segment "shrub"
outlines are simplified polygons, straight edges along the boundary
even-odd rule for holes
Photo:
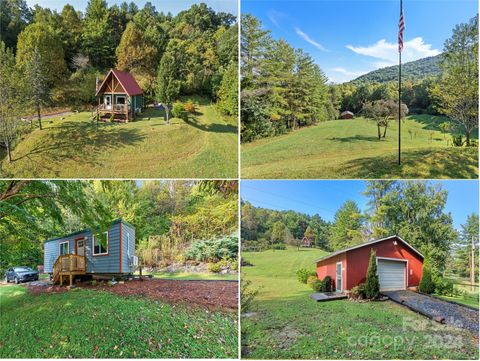
[[[463,146],[463,140],[462,135],[452,135],[452,144],[459,147]]]
[[[437,277],[434,282],[435,286],[435,292],[436,294],[449,296],[454,295],[454,285],[452,281],[448,279],[446,279],[442,277]]]
[[[187,113],[194,114],[196,113],[196,107],[194,103],[190,101],[189,101],[184,104],[184,108]]]
[[[430,266],[428,258],[426,258],[423,265],[422,273],[422,277],[419,286],[419,290],[424,293],[430,294],[434,292],[435,290],[435,285],[432,279],[431,269]]]
[[[312,285],[318,278],[317,277],[317,276],[310,275],[312,276],[308,276],[308,278],[306,284],[309,286],[313,288]]]
[[[218,263],[209,263],[208,266],[208,271],[214,273],[218,273],[222,270],[222,266],[221,266],[220,262]]]
[[[217,262],[224,258],[228,258],[233,260],[237,258],[238,250],[238,236],[235,234],[231,235],[207,240],[198,241],[194,242],[187,251],[185,255],[186,259],[193,260],[200,262]]]
[[[283,243],[276,243],[271,246],[271,249],[276,250],[284,250],[286,249],[286,245]]]
[[[353,299],[364,299],[366,298],[365,287],[365,283],[360,283],[360,284],[354,287],[350,290],[349,297]]]
[[[310,276],[315,276],[316,278],[316,272],[314,271],[309,271],[306,269],[303,268],[296,271],[297,278],[299,282],[306,284],[309,277]]]
[[[259,291],[258,289],[253,289],[250,287],[251,283],[251,281],[242,278],[241,283],[240,292],[241,308],[241,312],[243,313],[249,310],[252,302],[257,295]]]
[[[372,249],[370,257],[369,265],[367,271],[365,286],[365,294],[366,298],[371,299],[375,299],[379,297],[380,293],[380,287],[377,272],[376,256],[376,252]]]
[[[331,277],[327,275],[324,279],[325,287],[326,288],[325,292],[332,292],[333,290],[333,281]]]
[[[179,101],[176,101],[173,105],[172,109],[172,113],[174,117],[178,117],[179,119],[182,115],[182,112],[185,112],[185,108],[183,103]]]
[[[316,292],[325,292],[323,291],[324,287],[324,282],[318,279],[315,279],[311,284],[312,289]]]

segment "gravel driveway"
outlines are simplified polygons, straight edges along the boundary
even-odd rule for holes
[[[415,292],[406,290],[401,290],[399,291],[386,291],[382,293],[394,301],[408,307],[413,310],[433,319],[443,319],[444,323],[452,326],[466,329],[478,335],[479,327],[479,311],[457,304],[444,301],[437,298]]]

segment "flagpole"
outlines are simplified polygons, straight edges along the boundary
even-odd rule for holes
[[[401,49],[399,48],[399,78],[398,84],[399,82],[398,95],[399,99],[398,100],[398,165],[401,165]],[[403,0],[400,0],[400,15],[402,18],[403,12]],[[402,41],[403,43],[403,38]]]

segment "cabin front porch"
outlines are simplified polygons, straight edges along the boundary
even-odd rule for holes
[[[97,115],[99,120],[104,121],[129,122],[130,111],[126,95],[108,94],[103,94],[103,103],[101,97],[99,97],[97,109]]]
[[[59,256],[55,262],[53,266],[53,283],[56,284],[62,285],[65,280],[69,279],[69,285],[72,286],[75,276],[84,275],[86,274],[86,257],[81,255],[71,254],[65,254]]]

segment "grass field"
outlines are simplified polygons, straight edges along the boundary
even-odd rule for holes
[[[63,293],[35,295],[29,295],[23,286],[0,286],[0,358],[173,358],[237,358],[238,328],[237,316],[232,313],[215,312],[198,309],[191,309],[184,306],[174,306],[137,297],[122,297],[105,292],[78,289]]]
[[[455,276],[451,276],[447,277],[454,282],[454,287],[460,290],[465,293],[463,295],[447,296],[437,295],[437,297],[450,301],[465,305],[479,309],[479,288],[478,281],[475,285],[475,289],[472,290],[468,279],[463,279]]]
[[[263,139],[242,145],[242,178],[262,178],[411,178],[478,178],[478,148],[459,148],[446,145],[451,135],[441,133],[438,127],[446,118],[424,115],[408,116],[402,123],[402,152],[403,162],[401,166],[397,166],[398,154],[398,143],[397,139],[398,125],[392,121],[385,139],[378,140],[375,122],[360,118],[349,120],[338,120],[325,122],[281,136]]]
[[[260,359],[433,359],[437,358],[466,359],[478,359],[478,343],[469,333],[438,324],[405,308],[390,301],[380,302],[357,303],[345,300],[316,303],[308,297],[313,291],[296,280],[295,271],[303,267],[314,269],[314,261],[326,253],[319,250],[291,248],[285,251],[267,251],[256,253],[244,252],[242,256],[254,265],[242,268],[242,280],[247,279],[252,281],[252,287],[260,290],[249,314],[242,316],[242,353],[245,358]]]
[[[136,121],[127,124],[113,123],[99,123],[98,129],[90,119],[91,113],[87,112],[69,115],[63,120],[58,117],[44,119],[44,130],[35,130],[24,137],[15,147],[13,153],[14,162],[9,164],[4,154],[0,154],[0,177],[22,178],[26,177],[41,178],[63,177],[68,178],[220,178],[237,178],[238,168],[238,142],[237,127],[226,122],[216,110],[215,106],[197,98],[198,113],[186,122],[177,118],[172,118],[172,124],[166,125],[162,112],[149,109]]]

